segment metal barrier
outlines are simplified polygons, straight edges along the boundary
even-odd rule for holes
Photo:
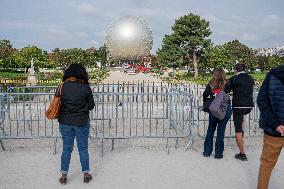
[[[111,83],[94,85],[92,88],[96,104],[94,110],[90,112],[91,127],[90,137],[96,144],[101,146],[101,152],[103,156],[104,140],[112,140],[111,148],[114,148],[115,139],[145,138],[161,138],[165,139],[167,152],[169,150],[168,139],[176,139],[176,145],[181,137],[188,139],[188,147],[193,144],[195,136],[205,137],[208,125],[208,113],[202,112],[202,94],[204,90],[203,86],[192,84],[181,84],[177,85],[165,83],[138,82],[136,83],[124,82],[122,83]],[[61,137],[59,132],[57,120],[47,120],[44,114],[52,98],[56,87],[44,86],[31,86],[29,87],[10,87],[4,93],[4,90],[0,91],[0,108],[1,112],[0,123],[0,142],[4,150],[2,139],[24,139],[47,138],[54,138],[54,151],[56,151],[56,140]],[[264,133],[258,128],[259,111],[256,103],[250,114],[245,116],[244,131],[246,137],[258,137]],[[232,119],[229,120],[226,132],[225,137],[234,137],[235,134]],[[255,96],[258,94],[256,89]]]
[[[5,115],[5,109],[4,100],[4,96],[2,95],[0,95],[0,129],[3,133],[4,131],[2,127],[3,123],[4,123]],[[2,150],[5,151],[4,145],[1,138],[0,137],[0,142]]]
[[[256,88],[255,87],[253,96],[254,100],[254,106],[249,114],[245,115],[243,124],[244,136],[249,138],[258,137],[263,135],[263,130],[259,128],[259,120],[260,112],[257,105],[256,100],[256,99],[258,92],[258,88]],[[202,94],[205,88],[200,87],[198,90],[198,93],[195,90],[195,94],[198,94],[198,96],[195,102],[196,112],[195,116],[196,120],[196,124],[198,128],[198,136],[203,137],[205,137],[209,123],[208,121],[209,119],[209,114],[205,112],[203,112],[203,105]],[[232,115],[227,125],[225,136],[227,138],[235,137],[235,132],[233,120],[233,116]]]
[[[193,129],[194,125],[194,100],[192,95],[174,88],[170,89],[162,85],[138,84],[111,84],[92,86],[96,105],[95,109],[90,114],[91,128],[90,137],[97,145],[100,140],[102,156],[104,148],[104,140],[112,139],[112,148],[114,148],[114,139],[147,138],[164,138],[166,143],[166,148],[169,152],[168,139],[176,139],[177,144],[179,138],[186,138],[189,142],[187,148],[193,143],[194,135]],[[9,88],[7,92],[1,94],[4,98],[1,99],[1,103],[6,107],[3,122],[0,126],[0,139],[25,139],[48,138],[54,138],[54,149],[56,152],[56,142],[60,135],[57,120],[49,120],[45,117],[45,113],[52,98],[54,93],[55,87],[38,87],[21,87]]]

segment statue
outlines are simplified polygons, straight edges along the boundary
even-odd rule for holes
[[[32,58],[31,61],[31,68],[29,69],[29,73],[27,81],[27,86],[32,86],[36,85],[37,81],[35,73],[34,64],[34,58]]]
[[[31,74],[35,74],[34,65],[34,58],[32,58],[31,61],[31,68],[29,70],[30,75]]]

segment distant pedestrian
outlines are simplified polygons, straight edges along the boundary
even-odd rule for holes
[[[252,108],[253,106],[254,108],[253,93],[254,81],[252,77],[248,74],[245,71],[246,68],[244,64],[238,63],[234,66],[234,71],[235,75],[234,76],[230,78],[230,83],[231,89],[233,92],[232,107],[233,105],[233,118],[235,130],[235,134],[236,142],[238,146],[240,152],[239,153],[235,155],[235,158],[243,161],[247,161],[247,157],[245,153],[244,144],[244,133],[243,129],[244,119],[244,115],[245,115],[251,112]]]
[[[61,110],[60,115],[58,120],[63,142],[63,149],[61,157],[61,171],[62,175],[59,179],[60,184],[66,184],[67,180],[67,175],[69,170],[69,166],[74,144],[74,139],[76,138],[80,159],[82,170],[84,174],[83,180],[86,184],[92,179],[92,175],[88,173],[90,170],[89,165],[88,142],[89,130],[90,126],[89,117],[89,111],[94,108],[94,101],[91,89],[89,84],[88,77],[85,67],[80,64],[71,64],[64,72],[63,80],[63,84],[61,94]]]
[[[259,124],[262,129],[264,129],[264,135],[262,155],[261,155],[257,189],[268,189],[270,177],[273,169],[276,163],[281,151],[284,146],[284,65],[278,67],[273,69],[267,74],[265,79],[259,91],[257,102],[260,112],[261,112],[260,117]]]
[[[204,145],[203,157],[208,157],[212,154],[213,148],[213,139],[216,128],[217,130],[217,136],[215,144],[215,159],[222,159],[223,157],[224,145],[224,139],[225,131],[227,123],[231,116],[232,112],[231,105],[229,99],[227,106],[226,114],[224,119],[220,120],[213,115],[213,114],[209,112],[209,123],[205,140]],[[226,93],[230,93],[230,84],[227,80],[226,78],[226,74],[224,70],[220,68],[214,69],[214,73],[213,77],[207,85],[205,90],[203,94],[203,102],[207,101],[208,97],[213,100],[217,94],[223,91]]]

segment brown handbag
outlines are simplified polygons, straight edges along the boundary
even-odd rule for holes
[[[58,118],[60,114],[61,104],[61,92],[62,86],[64,84],[62,84],[60,85],[59,85],[51,102],[49,105],[48,110],[46,112],[46,117],[49,119],[56,119]]]

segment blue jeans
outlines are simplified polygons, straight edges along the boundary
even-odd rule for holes
[[[63,144],[63,149],[61,157],[61,172],[62,174],[66,174],[68,173],[71,156],[72,150],[73,152],[74,140],[76,136],[77,145],[79,153],[82,170],[83,173],[88,173],[89,171],[89,163],[88,144],[88,140],[90,124],[89,122],[82,126],[75,126],[69,125],[59,124],[60,130],[62,136]]]
[[[230,118],[232,113],[232,109],[230,104],[229,103],[227,110],[225,118],[222,120],[220,120],[215,117],[210,113],[209,114],[209,124],[205,140],[204,145],[204,150],[203,154],[207,156],[210,156],[213,150],[213,139],[216,128],[217,128],[217,136],[215,144],[215,157],[217,158],[221,158],[223,157],[224,145],[224,138],[226,126]]]

